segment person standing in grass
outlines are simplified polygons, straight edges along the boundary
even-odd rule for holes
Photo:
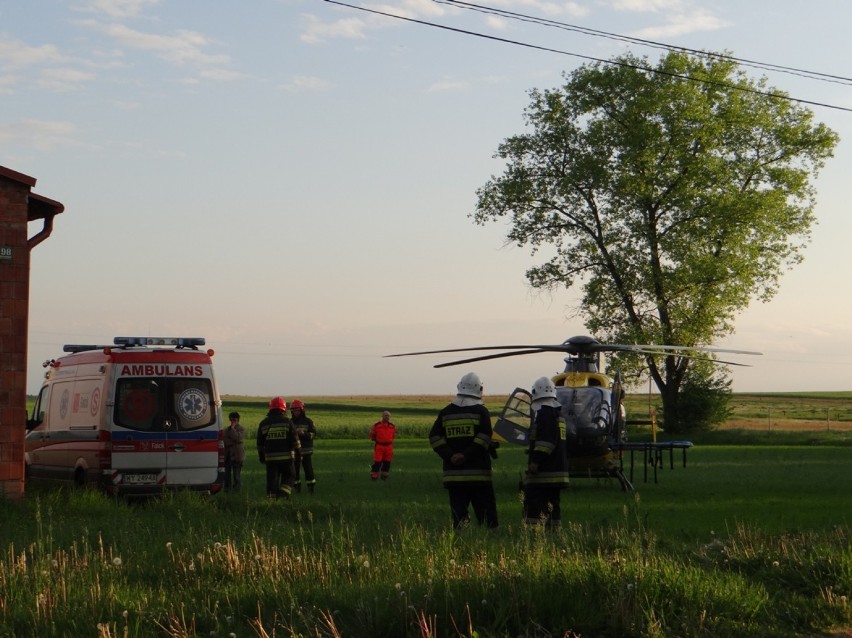
[[[527,467],[523,484],[523,518],[526,523],[532,525],[543,525],[550,528],[561,527],[561,514],[560,497],[561,491],[567,487],[569,479],[565,434],[565,423],[561,416],[561,405],[558,400],[554,383],[548,377],[541,377],[534,382],[531,393],[534,418],[529,437],[528,458]]]
[[[241,472],[246,456],[244,440],[246,429],[240,422],[240,414],[232,411],[229,416],[229,426],[223,431],[223,438],[225,453],[225,482],[224,487],[226,491],[239,491],[241,487]]]
[[[492,429],[490,413],[482,401],[482,384],[476,373],[468,373],[460,379],[455,400],[440,411],[430,431],[429,439],[432,449],[443,459],[443,485],[448,491],[453,525],[458,531],[470,522],[468,509],[471,505],[478,523],[492,529],[498,527],[496,499],[492,481],[491,459],[496,457],[496,443],[492,442]]]
[[[291,418],[296,429],[300,444],[300,448],[295,453],[295,482],[294,487],[297,492],[301,492],[301,470],[304,469],[305,482],[309,493],[314,494],[316,481],[312,462],[313,458],[314,441],[316,434],[316,428],[313,421],[305,413],[306,406],[302,401],[297,399],[291,403]]]
[[[287,404],[283,397],[275,397],[270,401],[268,414],[260,423],[257,433],[257,449],[261,463],[266,464],[266,493],[268,498],[289,498],[295,482],[294,460],[296,452],[300,447],[299,439],[294,424],[286,415]]]
[[[371,480],[377,480],[380,476],[382,480],[388,480],[390,467],[393,458],[394,450],[393,444],[396,433],[396,426],[390,421],[391,413],[387,410],[383,412],[381,420],[373,424],[369,432],[369,438],[374,443],[373,460],[371,471]]]

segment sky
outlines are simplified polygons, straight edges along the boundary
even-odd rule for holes
[[[447,357],[383,358],[391,353],[495,344],[556,343],[587,331],[575,312],[579,291],[530,289],[523,273],[540,258],[505,242],[506,225],[477,226],[471,219],[478,189],[505,167],[493,154],[502,140],[525,131],[523,115],[531,89],[552,89],[588,58],[608,59],[628,51],[657,61],[660,49],[471,11],[432,0],[388,0],[350,4],[448,27],[439,28],[317,0],[183,0],[0,0],[0,165],[37,178],[34,192],[65,204],[50,238],[32,251],[27,390],[35,394],[43,376],[42,361],[59,356],[65,343],[111,343],[114,336],[204,336],[212,349],[222,394],[277,395],[452,394],[463,373],[477,371],[488,393],[502,394],[563,369],[560,354],[542,354],[440,369],[431,367]],[[731,370],[734,391],[852,390],[852,302],[850,296],[852,217],[848,213],[852,149],[852,92],[848,83],[816,81],[792,74],[748,68],[748,74],[801,99],[842,107],[809,106],[817,119],[835,130],[842,140],[816,181],[818,222],[803,262],[783,277],[778,295],[767,304],[756,302],[737,317],[735,334],[713,345],[763,352]],[[738,58],[849,77],[851,4],[844,0],[802,3],[797,0],[483,0],[480,4],[564,23],[693,49],[727,51]],[[493,38],[528,43],[560,52],[513,45]]]

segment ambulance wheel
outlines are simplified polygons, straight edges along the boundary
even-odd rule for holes
[[[77,467],[74,473],[74,477],[73,481],[75,488],[84,488],[86,483],[86,473],[84,469]]]

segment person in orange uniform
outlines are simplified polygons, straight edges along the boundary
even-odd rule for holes
[[[371,470],[371,479],[376,481],[380,476],[382,480],[387,480],[394,451],[393,444],[396,433],[396,427],[390,420],[391,415],[389,411],[384,411],[381,420],[372,425],[369,434],[369,439],[374,442],[373,464]]]

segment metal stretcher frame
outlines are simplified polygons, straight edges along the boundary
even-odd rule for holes
[[[674,449],[682,449],[682,465],[686,468],[686,451],[694,445],[691,441],[671,441],[667,442],[629,442],[619,443],[612,446],[613,450],[619,452],[630,451],[630,480],[632,484],[634,476],[634,453],[641,451],[643,455],[644,475],[644,482],[648,483],[648,466],[653,466],[654,483],[658,483],[658,468],[663,469],[663,454],[667,449],[669,453],[670,469],[674,469]],[[623,465],[623,454],[620,459]]]

